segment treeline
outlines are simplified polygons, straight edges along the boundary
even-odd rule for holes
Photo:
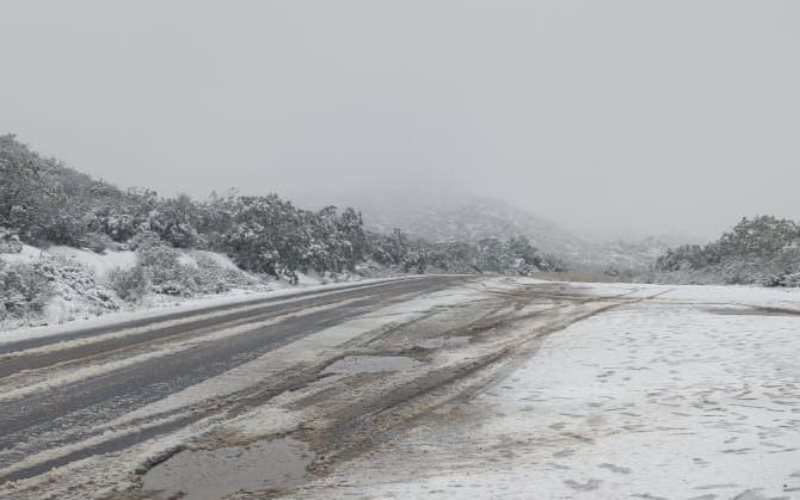
[[[723,234],[719,239],[704,246],[696,245],[685,245],[669,251],[657,260],[656,270],[671,276],[677,280],[700,283],[711,282],[730,284],[761,284],[769,286],[800,286],[800,226],[796,221],[770,216],[760,216],[753,218],[744,218],[731,230]]]
[[[501,240],[494,238],[485,238],[473,243],[461,242],[447,242],[431,243],[421,239],[413,239],[400,230],[395,230],[390,236],[367,232],[371,259],[378,264],[394,267],[404,272],[414,272],[421,273],[431,269],[442,272],[461,273],[486,273],[528,275],[537,271],[563,271],[567,269],[558,258],[540,253],[530,242],[527,237],[519,236]]]
[[[188,196],[162,197],[149,190],[122,190],[67,167],[57,160],[42,157],[10,135],[0,136],[0,228],[17,235],[24,242],[35,246],[64,245],[87,248],[100,252],[106,249],[129,248],[147,234],[174,248],[211,250],[228,254],[242,270],[296,280],[298,271],[332,272],[355,271],[359,265],[388,267],[403,272],[423,273],[432,270],[448,272],[484,272],[526,274],[536,270],[556,270],[563,266],[556,259],[543,256],[524,238],[513,238],[507,241],[487,240],[476,243],[434,243],[412,238],[398,230],[387,236],[366,231],[360,213],[351,208],[339,209],[333,206],[313,211],[300,208],[274,194],[262,196],[212,195],[205,201],[194,200]]]

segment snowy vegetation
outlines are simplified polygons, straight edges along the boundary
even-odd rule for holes
[[[795,221],[768,216],[760,216],[750,219],[745,217],[731,230],[723,234],[719,239],[704,246],[694,245],[685,245],[669,251],[657,260],[655,280],[684,283],[759,284],[770,286],[800,286],[800,225]]]
[[[622,241],[618,240],[598,242],[582,238],[552,222],[500,200],[481,196],[447,193],[415,193],[412,204],[403,193],[375,198],[366,195],[362,198],[355,197],[355,202],[365,209],[365,222],[367,227],[382,231],[397,227],[416,237],[435,242],[467,242],[479,245],[481,241],[493,239],[504,241],[523,235],[546,256],[555,255],[571,270],[599,274],[607,273],[613,276],[631,276],[651,269],[657,258],[672,246],[667,243],[671,238],[664,236]],[[688,242],[682,238],[679,243]]]
[[[335,277],[344,273],[366,275],[436,272],[526,274],[539,270],[560,270],[563,266],[557,259],[541,255],[525,237],[485,238],[471,242],[452,241],[432,243],[397,230],[385,234],[365,229],[361,214],[352,208],[325,207],[319,210],[304,210],[277,195],[247,196],[230,193],[222,196],[214,194],[201,202],[185,195],[165,198],[148,189],[123,190],[69,168],[57,160],[42,157],[10,135],[0,136],[0,305],[1,320],[42,316],[54,297],[69,297],[90,304],[93,314],[116,309],[120,303],[138,301],[151,294],[180,297],[226,292],[232,288],[255,287],[276,279],[296,284],[304,273]],[[85,254],[82,262],[73,262],[56,252],[39,252],[37,259],[14,259],[25,249],[46,249],[54,247],[86,249],[108,260],[115,256],[135,254],[132,265],[121,266],[101,279],[87,265],[91,259]],[[221,264],[218,257],[229,258],[235,265]]]
[[[20,244],[12,247],[6,246],[8,253],[0,254],[0,329],[25,324],[39,324],[62,321],[72,319],[78,315],[96,315],[117,310],[122,306],[119,298],[110,287],[103,284],[92,270],[75,260],[47,253],[36,248]]]

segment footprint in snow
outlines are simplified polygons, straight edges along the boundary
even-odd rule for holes
[[[783,497],[767,497],[761,494],[764,488],[755,488],[753,489],[748,489],[733,497],[733,500],[789,500],[789,497],[781,496]]]
[[[580,483],[576,481],[572,480],[565,480],[564,484],[573,489],[579,491],[592,491],[597,490],[602,481],[595,479],[591,479],[584,483]]]
[[[613,464],[608,463],[604,463],[597,466],[600,468],[602,468],[618,474],[629,474],[633,471],[630,468],[618,466]]]

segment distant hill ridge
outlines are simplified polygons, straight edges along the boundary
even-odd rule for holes
[[[605,243],[596,243],[583,238],[548,220],[500,200],[483,196],[446,194],[441,196],[425,195],[399,200],[391,196],[383,196],[351,201],[363,211],[366,226],[374,231],[387,232],[397,228],[430,241],[478,241],[485,238],[505,239],[520,235],[526,236],[536,248],[545,253],[555,255],[564,260],[570,268],[598,271],[609,270],[641,270],[649,268],[671,246],[659,238],[650,237],[634,241],[617,241]]]

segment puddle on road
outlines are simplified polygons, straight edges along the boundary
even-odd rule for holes
[[[161,499],[178,498],[190,500],[218,500],[239,491],[279,490],[300,485],[309,479],[308,468],[315,456],[307,444],[288,437],[267,441],[257,442],[247,446],[222,448],[211,450],[187,450],[179,453],[148,471],[143,480],[143,490],[151,498]]]
[[[397,371],[412,369],[422,364],[412,358],[401,356],[348,356],[335,362],[327,367],[322,371],[322,375],[348,375],[362,373],[375,373]]]

